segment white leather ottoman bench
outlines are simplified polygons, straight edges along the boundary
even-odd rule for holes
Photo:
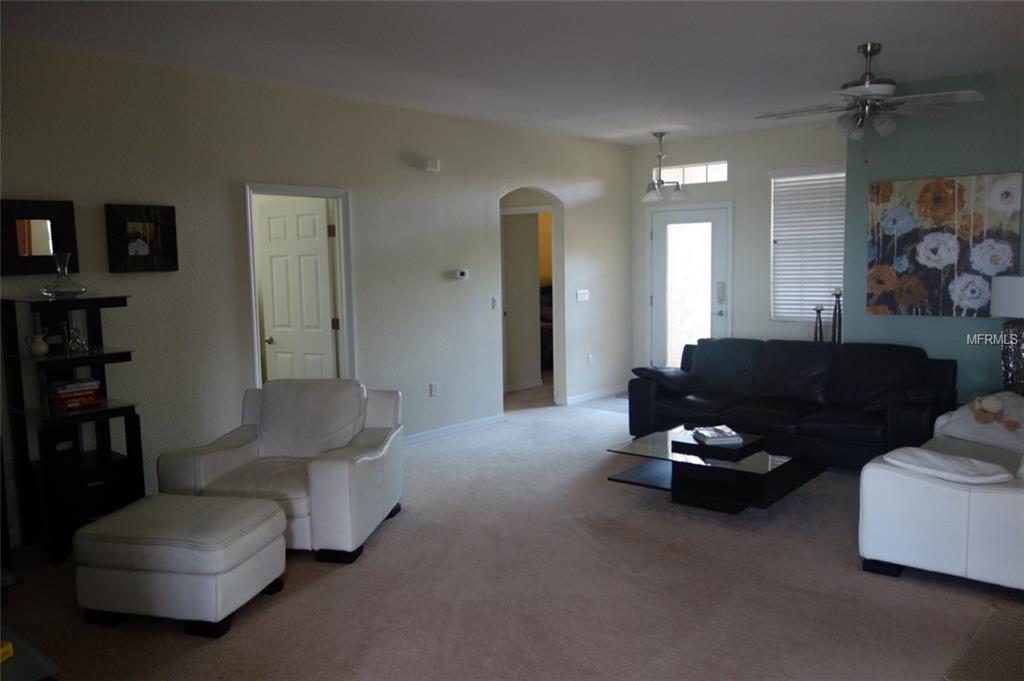
[[[184,620],[186,634],[219,637],[228,631],[232,613],[262,591],[274,594],[283,587],[286,515],[275,501],[253,498],[228,498],[159,494],[138,501],[77,530],[74,537],[77,599],[89,623],[116,625],[126,613]]]

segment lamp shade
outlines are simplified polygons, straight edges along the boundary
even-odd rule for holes
[[[1024,276],[1000,276],[992,278],[992,292],[990,310],[990,315],[994,317],[1013,318],[1024,318]]]
[[[645,194],[641,200],[641,203],[654,203],[662,201],[663,197],[660,188],[657,183],[652,181],[648,185]]]

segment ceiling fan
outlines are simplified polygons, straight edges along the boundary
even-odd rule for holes
[[[896,84],[894,80],[876,77],[872,70],[872,59],[881,52],[882,44],[877,42],[867,42],[858,46],[857,51],[865,58],[865,70],[859,79],[845,83],[834,93],[846,99],[843,103],[827,104],[795,110],[757,115],[756,119],[785,119],[806,116],[840,113],[835,125],[850,138],[855,140],[863,138],[865,127],[869,119],[879,136],[886,136],[894,132],[897,126],[896,116],[932,115],[937,116],[953,105],[984,101],[984,97],[978,91],[970,90],[900,96],[895,96]]]

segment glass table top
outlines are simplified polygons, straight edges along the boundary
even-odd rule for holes
[[[674,452],[671,443],[675,440],[691,445],[695,444],[688,428],[681,426],[672,430],[656,432],[610,447],[608,451],[615,453],[665,460],[691,465],[735,470],[748,473],[765,474],[790,461],[791,457],[771,454],[761,449],[737,461],[730,450],[735,450],[738,446],[699,445],[700,454]],[[715,456],[715,450],[719,450],[720,454]]]

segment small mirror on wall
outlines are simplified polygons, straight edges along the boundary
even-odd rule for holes
[[[2,200],[0,209],[0,272],[3,276],[37,274],[51,274],[55,271],[54,254],[66,252],[71,254],[68,271],[79,272],[73,203],[69,201]]]

